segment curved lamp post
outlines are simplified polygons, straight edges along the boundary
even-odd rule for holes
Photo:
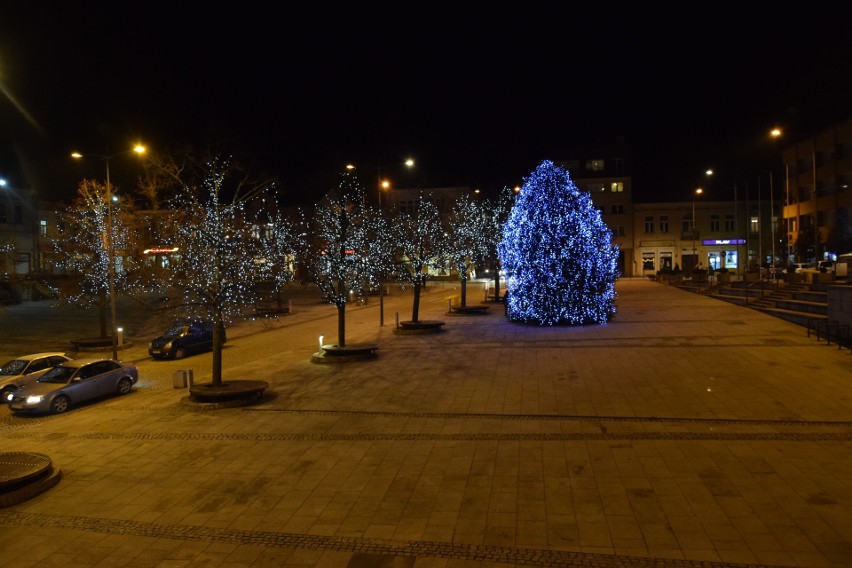
[[[110,160],[117,156],[130,153],[144,154],[146,150],[144,146],[137,144],[133,149],[111,154],[85,154],[78,152],[74,152],[70,155],[76,159],[91,157],[99,158],[105,162],[105,176],[107,211],[106,244],[108,256],[108,286],[110,302],[111,323],[112,359],[118,359],[118,343],[116,321],[115,276],[113,236],[112,200],[110,177]]]

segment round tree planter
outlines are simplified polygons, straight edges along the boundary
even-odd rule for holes
[[[398,327],[394,328],[394,333],[400,335],[411,335],[437,333],[444,331],[443,327],[445,322],[433,320],[424,320],[412,321],[400,321]]]
[[[334,344],[322,345],[321,351],[313,354],[311,359],[313,363],[330,364],[335,364],[372,359],[377,357],[378,345],[366,343],[354,343],[341,346]]]
[[[208,409],[225,408],[249,405],[260,401],[269,385],[266,381],[242,380],[230,380],[216,386],[211,383],[195,384],[189,387],[189,397],[185,399],[186,405],[193,408]]]

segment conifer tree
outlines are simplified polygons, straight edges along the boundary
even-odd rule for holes
[[[544,325],[605,323],[616,313],[614,283],[618,276],[616,265],[618,250],[612,243],[612,235],[587,192],[579,190],[570,178],[568,171],[548,161],[543,161],[524,182],[504,229],[499,249],[502,266],[507,276],[508,295],[506,309],[507,318],[511,321]]]

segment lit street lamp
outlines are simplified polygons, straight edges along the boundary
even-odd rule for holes
[[[379,162],[378,169],[378,205],[380,210],[382,207],[382,192],[387,191],[390,187],[390,180],[382,179],[381,172],[381,165]],[[409,168],[412,168],[414,165],[414,160],[410,158],[403,162],[395,165],[404,165]]]
[[[75,151],[70,155],[77,160],[86,157],[96,157],[102,159],[105,163],[105,176],[107,211],[106,244],[108,256],[108,286],[110,302],[111,323],[112,359],[118,359],[118,342],[116,320],[115,277],[113,234],[112,197],[110,178],[110,160],[114,157],[132,152],[143,154],[147,150],[141,145],[136,145],[134,149],[111,154],[84,154]]]
[[[697,261],[696,236],[697,232],[696,227],[695,198],[703,193],[703,188],[697,188],[694,192],[692,202],[692,226],[693,248],[693,257],[694,261]]]

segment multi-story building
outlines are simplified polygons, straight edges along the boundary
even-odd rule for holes
[[[13,278],[27,275],[38,268],[37,212],[36,196],[33,190],[13,187],[4,179],[0,178],[0,278]]]
[[[698,267],[718,269],[724,267],[737,274],[772,264],[770,203],[763,200],[706,201],[696,194],[688,202],[634,203],[632,195],[631,152],[623,139],[610,143],[585,145],[568,150],[574,158],[558,162],[566,169],[579,189],[587,191],[613,234],[613,243],[619,247],[618,267],[623,277],[653,274],[660,270],[679,268],[686,272]]]
[[[570,176],[579,189],[587,191],[601,212],[603,219],[612,232],[614,244],[619,247],[618,268],[622,276],[632,276],[636,273],[637,263],[634,248],[634,208],[632,196],[632,180],[630,175],[631,157],[629,148],[620,137],[614,143],[600,143],[572,148],[566,151],[572,156],[569,160],[560,161],[558,165],[568,170]]]
[[[786,231],[788,254],[794,262],[813,262],[827,259],[833,260],[835,255],[852,252],[852,169],[852,120],[847,120],[819,133],[812,138],[801,141],[783,152],[785,196],[782,215]]]

